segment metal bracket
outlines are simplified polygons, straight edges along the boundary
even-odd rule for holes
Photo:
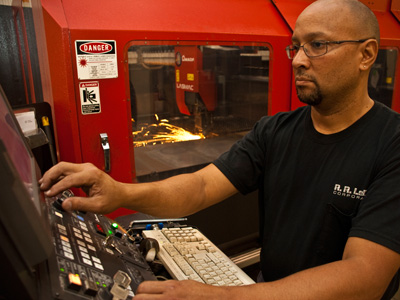
[[[110,162],[110,148],[109,144],[108,137],[107,133],[100,133],[101,146],[102,146],[104,152],[105,172],[110,172],[111,167]]]

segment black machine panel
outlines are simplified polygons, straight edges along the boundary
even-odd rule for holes
[[[145,280],[157,280],[151,269],[141,254],[139,241],[129,235],[123,227],[102,215],[83,212],[67,212],[62,209],[62,203],[66,198],[75,196],[68,190],[54,198],[45,198],[38,185],[40,171],[32,153],[1,87],[0,88],[0,185],[2,193],[0,200],[0,267],[0,299],[95,299],[100,300],[123,299],[132,299],[140,283]],[[39,131],[33,134],[43,134]]]
[[[49,259],[49,278],[51,285],[51,296],[58,299],[111,299],[116,295],[126,294],[124,299],[133,297],[138,285],[145,280],[157,280],[140,252],[133,238],[129,236],[121,226],[103,215],[81,212],[75,212],[71,213],[63,211],[60,204],[60,198],[70,196],[66,190],[57,200],[47,199],[47,210],[55,248],[54,256]],[[45,285],[42,289],[46,289]]]

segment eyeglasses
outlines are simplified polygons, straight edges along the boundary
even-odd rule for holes
[[[289,59],[293,59],[299,51],[301,47],[302,49],[303,47],[304,52],[309,58],[321,56],[327,53],[328,51],[328,44],[332,44],[353,43],[360,43],[364,42],[369,39],[362,39],[360,40],[353,40],[331,41],[327,41],[319,40],[311,41],[302,45],[290,45],[286,47],[286,51]]]

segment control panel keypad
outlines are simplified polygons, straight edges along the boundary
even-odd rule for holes
[[[69,295],[73,294],[76,299],[90,299],[108,297],[111,289],[118,290],[113,279],[114,274],[127,273],[133,282],[125,288],[130,298],[134,297],[134,291],[143,280],[156,280],[156,278],[140,253],[136,244],[132,244],[132,240],[127,239],[123,227],[119,228],[119,224],[113,222],[105,216],[82,212],[66,212],[58,206],[54,206],[52,198],[46,198],[48,213],[55,250],[55,257],[49,260],[49,266],[52,290],[55,296],[64,299],[64,290]]]

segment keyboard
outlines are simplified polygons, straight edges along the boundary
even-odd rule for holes
[[[185,227],[181,228],[164,228],[161,230],[143,230],[143,237],[156,239],[159,243],[160,249],[157,256],[172,277],[177,280],[193,280],[211,285],[222,286],[235,286],[246,285],[255,283],[248,275],[235,264],[218,248],[197,229],[190,227]]]

